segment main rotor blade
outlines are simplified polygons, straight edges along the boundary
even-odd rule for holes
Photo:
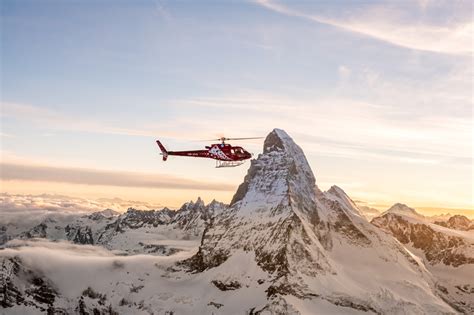
[[[209,139],[199,140],[194,140],[197,141],[225,141],[229,140],[233,141],[238,140],[243,140],[260,139],[264,139],[264,137],[253,137],[235,138],[231,138],[224,137],[220,138]]]
[[[213,141],[221,141],[222,139],[220,138],[218,139],[207,139],[195,140],[191,140],[194,142],[198,142]]]
[[[225,140],[233,140],[231,141],[240,140],[244,140],[259,139],[264,139],[264,137],[246,137],[242,138],[225,138]]]

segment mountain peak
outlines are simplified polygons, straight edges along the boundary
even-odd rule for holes
[[[106,219],[110,219],[116,217],[120,215],[120,213],[114,210],[110,209],[106,209],[104,210],[95,212],[87,216],[91,219],[95,220]]]
[[[388,209],[380,215],[382,216],[389,213],[401,215],[417,218],[424,218],[424,216],[420,214],[414,209],[402,203],[397,203],[393,205]]]
[[[332,185],[328,191],[329,193],[339,195],[343,195],[347,196],[347,195],[342,188],[341,188],[336,185]]]
[[[199,196],[196,201],[195,204],[195,205],[204,206],[205,204],[203,200],[202,200],[200,196]]]
[[[264,144],[264,153],[268,153],[272,151],[280,151],[285,150],[285,143],[289,143],[293,142],[294,143],[293,141],[285,131],[281,129],[274,129],[273,131],[269,133],[265,139]]]
[[[100,214],[106,217],[112,217],[120,215],[120,212],[118,212],[112,209],[108,208],[107,209],[97,212],[96,213]]]
[[[325,196],[331,199],[335,198],[345,206],[350,211],[360,216],[362,216],[361,211],[360,213],[359,208],[354,202],[346,193],[343,189],[335,185],[334,185],[326,192]]]
[[[294,192],[306,193],[307,197],[315,190],[315,178],[302,150],[284,130],[279,129],[275,129],[268,134],[264,142],[263,153],[259,155],[257,159],[251,161],[251,165],[243,182],[239,187],[232,200],[230,205],[234,205],[238,202],[242,201],[240,210],[246,209],[245,204],[251,205],[255,209],[256,203],[260,204],[262,208],[270,208],[279,204],[286,199],[288,201],[288,195]]]
[[[219,265],[229,257],[237,248],[255,251],[256,261],[266,269],[273,271],[287,272],[287,259],[291,259],[292,255],[299,255],[286,245],[292,241],[294,247],[307,254],[306,259],[315,264],[313,255],[319,255],[317,264],[318,268],[312,267],[308,269],[308,273],[314,273],[316,269],[322,272],[329,272],[330,269],[322,251],[322,246],[319,241],[323,234],[327,232],[326,226],[320,225],[321,221],[318,211],[319,206],[315,196],[316,186],[314,176],[302,150],[284,130],[274,129],[265,139],[263,153],[259,155],[257,159],[251,161],[251,165],[248,172],[233,198],[230,207],[214,220],[204,233],[200,250],[190,261],[193,270],[202,270]],[[226,240],[220,241],[222,231],[226,231]],[[271,248],[267,246],[268,242],[274,244]],[[308,237],[312,237],[312,241],[308,241]]]
[[[412,212],[417,212],[412,208],[410,207],[405,204],[401,203],[396,203],[390,207],[387,211],[391,211],[391,212],[395,211]]]

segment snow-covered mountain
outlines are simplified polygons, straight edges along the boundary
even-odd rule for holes
[[[404,204],[400,203],[396,203],[387,210],[379,216],[383,216],[387,214],[392,214],[406,216],[420,219],[424,220],[425,218],[424,216],[419,213],[414,209]]]
[[[474,230],[474,221],[462,215],[456,215],[452,216],[446,220],[435,220],[434,223],[441,226],[447,227],[453,229],[464,231]]]
[[[119,250],[131,254],[146,253],[162,255],[170,255],[180,251],[195,247],[199,243],[202,234],[207,224],[213,216],[221,212],[227,206],[214,200],[206,206],[199,197],[196,202],[189,202],[185,204],[177,211],[173,211],[166,208],[159,211],[152,210],[148,211],[129,209],[125,214],[120,216],[114,221],[106,226],[101,231],[97,239],[97,243],[111,250]]]
[[[450,219],[453,215],[449,213],[444,213],[440,214],[437,214],[429,217],[432,222],[438,221],[439,222],[446,221]]]
[[[35,220],[30,220],[26,222],[18,220],[4,224],[0,224],[0,246],[4,244],[9,240],[17,238],[25,239],[38,238],[47,238],[51,240],[69,240],[76,243],[83,244],[94,244],[98,233],[108,224],[116,219],[120,213],[110,209],[96,212],[89,214],[65,214],[58,212],[47,215],[39,221]]]
[[[474,313],[474,272],[474,230],[467,231],[465,228],[469,226],[470,220],[461,216],[456,216],[446,222],[432,223],[430,218],[425,218],[410,208],[410,212],[392,212],[388,211],[372,220],[372,224],[391,234],[413,253],[422,259],[426,268],[436,277],[437,285],[443,296],[448,296],[452,300],[451,304],[459,311],[469,313]]]
[[[237,314],[452,314],[472,311],[472,303],[467,293],[463,295],[439,284],[439,280],[421,256],[416,255],[393,236],[367,221],[355,204],[340,187],[334,186],[324,192],[318,188],[314,175],[300,147],[283,130],[275,129],[265,139],[263,153],[253,160],[244,181],[238,188],[229,207],[214,201],[206,206],[201,200],[186,204],[177,211],[138,211],[130,208],[125,214],[103,219],[100,228],[92,229],[90,221],[79,225],[81,233],[70,224],[70,235],[80,235],[80,242],[88,243],[90,234],[94,244],[102,247],[41,240],[10,240],[0,254],[2,260],[0,274],[0,305],[13,312],[26,314],[35,312],[119,314]],[[29,236],[49,237],[52,225],[46,222],[46,227],[36,226]],[[472,287],[466,272],[462,289],[472,294]],[[142,255],[157,250],[160,255]],[[386,212],[383,217],[400,215]],[[468,262],[462,266],[473,266]]]
[[[334,186],[327,192],[320,191],[316,185],[314,176],[302,151],[283,130],[274,130],[265,140],[263,153],[252,163],[247,175],[235,194],[230,207],[212,221],[209,228],[205,230],[198,253],[182,264],[191,272],[202,272],[213,274],[215,268],[224,268],[229,271],[225,275],[217,274],[213,280],[224,290],[238,286],[243,290],[248,287],[254,287],[266,296],[266,302],[258,309],[288,312],[300,312],[326,304],[336,307],[347,307],[345,311],[360,310],[379,313],[428,310],[433,313],[451,312],[452,308],[439,298],[433,279],[421,263],[396,241],[372,225],[363,218],[350,198],[339,188]],[[254,258],[248,265],[249,274],[232,272],[235,259],[244,252]],[[266,277],[255,279],[250,273],[257,269],[266,273]]]
[[[193,247],[198,244],[206,224],[214,214],[222,210],[226,205],[215,200],[207,205],[199,198],[196,202],[192,201],[184,204],[180,209],[176,211],[166,208],[159,210],[137,210],[130,207],[124,214],[108,209],[87,215],[70,215],[66,217],[51,215],[38,224],[32,227],[12,223],[2,226],[0,233],[0,245],[4,244],[9,240],[17,238],[21,239],[44,238],[54,241],[61,240],[67,240],[77,244],[100,245],[108,249],[122,252],[122,254],[131,254],[146,253],[160,255],[169,255],[186,248]]]

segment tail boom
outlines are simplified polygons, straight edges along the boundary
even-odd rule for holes
[[[167,151],[166,149],[158,139],[156,142],[160,149],[163,157],[163,161],[167,160],[168,156],[172,155],[177,156],[200,157],[205,158],[210,158],[208,150],[204,150],[186,151]]]

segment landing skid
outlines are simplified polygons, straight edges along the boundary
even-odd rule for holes
[[[243,164],[244,164],[245,161],[226,161],[216,160],[216,168],[233,167],[239,166]]]

